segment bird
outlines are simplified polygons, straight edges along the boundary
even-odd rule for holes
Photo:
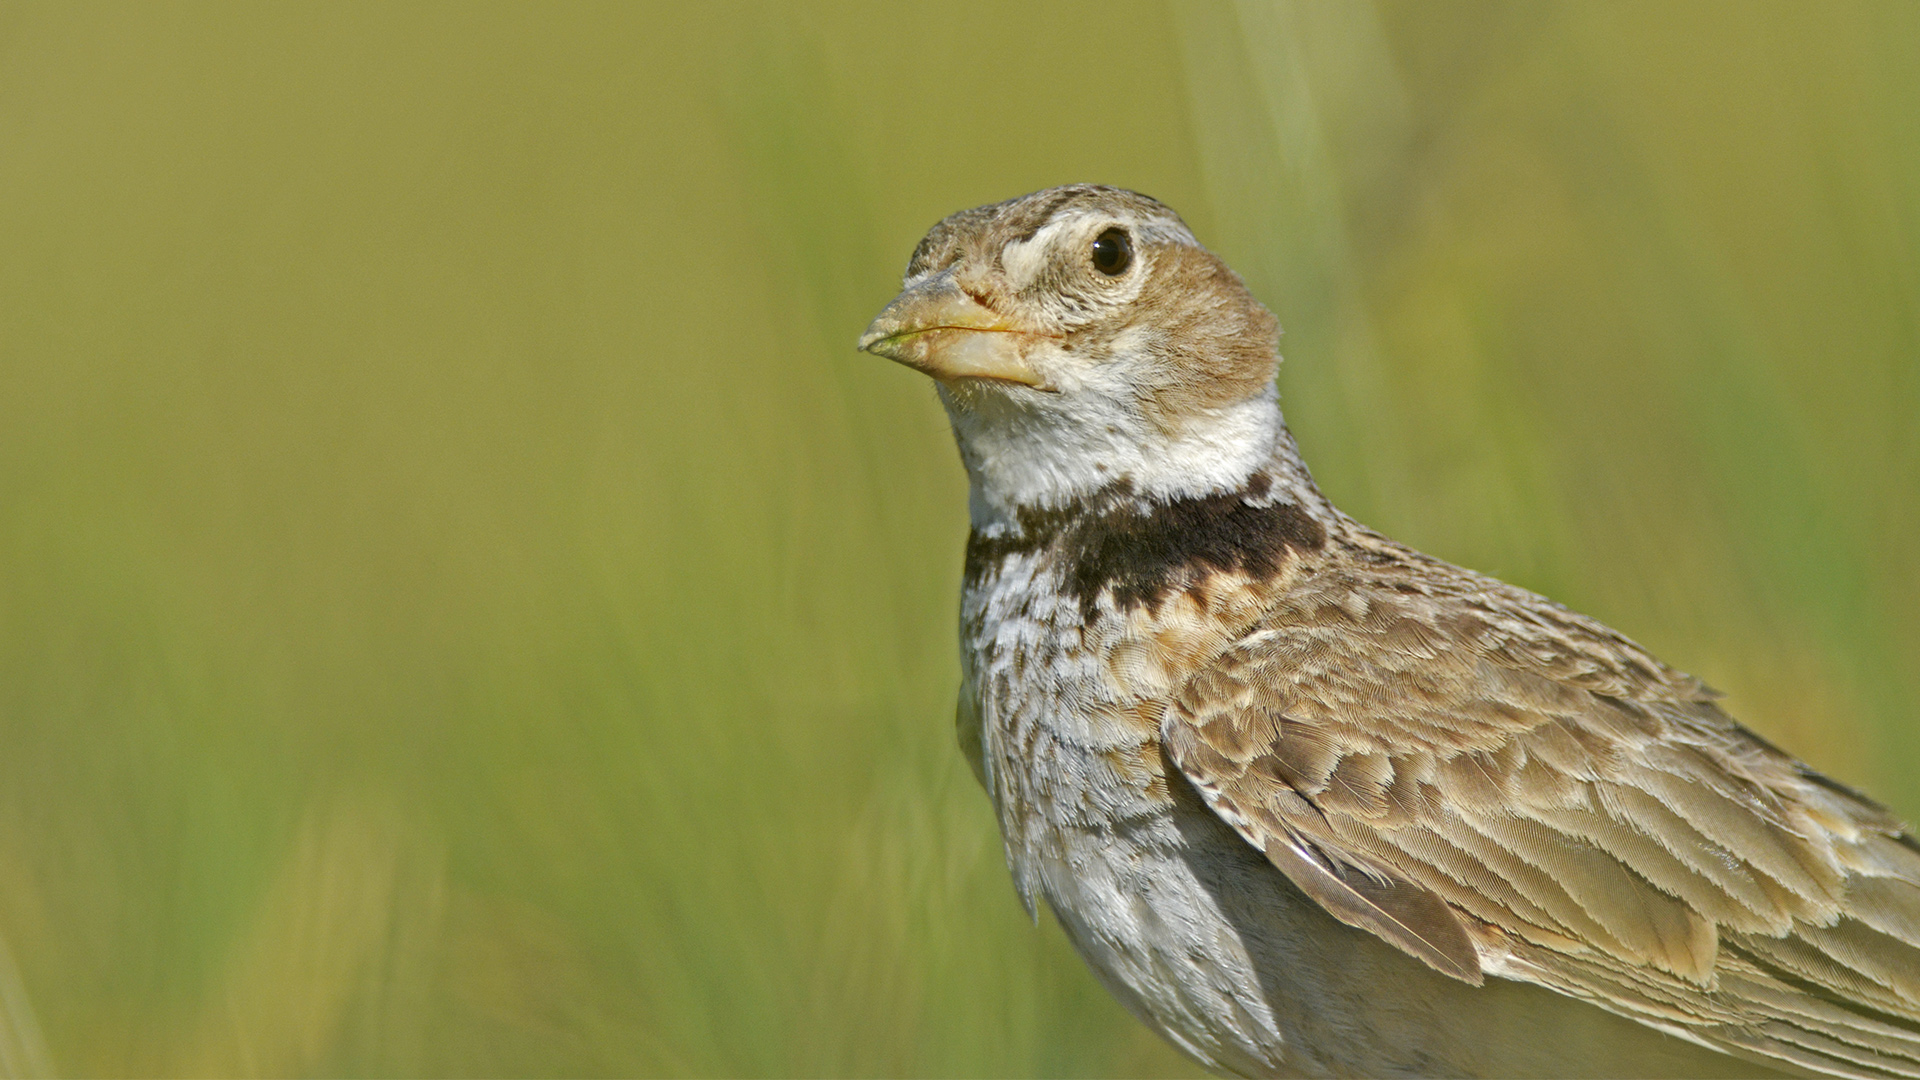
[[[1354,521],[1316,487],[1278,407],[1278,321],[1167,205],[1121,188],[1071,184],[956,213],[935,224],[912,252],[900,291],[859,338],[858,348],[931,375],[970,483],[959,631],[962,681],[955,719],[960,745],[994,806],[1014,887],[1031,917],[1042,898],[1099,981],[1134,1015],[1209,1071],[1240,1076],[1920,1076],[1920,843],[1888,809],[1795,759],[1732,719],[1711,689],[1599,622],[1525,590],[1419,553]]]

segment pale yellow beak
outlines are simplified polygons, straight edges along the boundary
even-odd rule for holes
[[[1044,389],[1042,378],[1026,363],[1023,353],[1036,335],[1021,332],[1005,319],[958,288],[947,270],[902,292],[878,315],[858,342],[859,349],[897,361],[942,381],[969,378],[993,379]]]

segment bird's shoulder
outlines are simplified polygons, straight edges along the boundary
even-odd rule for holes
[[[1316,630],[1379,662],[1426,664],[1439,655],[1474,656],[1511,669],[1536,674],[1567,686],[1614,697],[1648,701],[1705,702],[1720,696],[1695,678],[1664,663],[1634,641],[1601,622],[1530,591],[1425,554],[1345,518],[1333,528],[1322,554],[1271,606],[1258,630]]]

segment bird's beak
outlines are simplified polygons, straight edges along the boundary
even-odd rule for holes
[[[1026,363],[1023,353],[1035,335],[1018,330],[1008,319],[977,301],[954,284],[950,269],[916,284],[902,292],[875,318],[858,342],[859,349],[891,359],[943,381],[970,378],[992,379],[1044,389],[1042,378]]]

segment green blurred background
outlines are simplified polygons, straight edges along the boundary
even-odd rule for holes
[[[1882,4],[853,4],[799,15],[784,5],[0,4],[0,1069],[20,1074],[1115,1075],[1193,1072],[1105,997],[1044,915],[1036,929],[1013,900],[988,807],[950,740],[964,485],[936,399],[919,375],[851,350],[925,228],[950,211],[1066,181],[1136,186],[1175,206],[1282,317],[1286,410],[1324,487],[1353,514],[1395,536],[1589,610],[1730,693],[1730,708],[1768,737],[1915,816],[1920,794],[1920,4]]]

